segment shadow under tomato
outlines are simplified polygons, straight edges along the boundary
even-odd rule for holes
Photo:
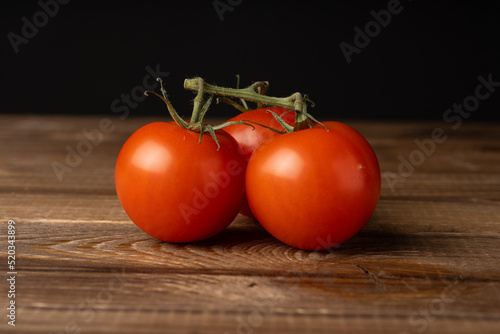
[[[385,229],[378,221],[378,217],[374,216],[370,222],[357,234],[347,241],[335,247],[324,250],[302,250],[286,245],[275,238],[270,234],[254,219],[246,217],[242,215],[238,215],[236,219],[222,232],[208,239],[202,241],[186,243],[164,243],[167,245],[177,248],[188,246],[192,249],[198,249],[201,251],[214,251],[218,248],[223,249],[239,249],[244,251],[252,247],[278,247],[285,251],[304,252],[304,253],[333,254],[340,256],[375,255],[395,255],[399,253],[413,252],[426,248],[426,242],[425,237],[417,234],[407,233],[401,231]]]

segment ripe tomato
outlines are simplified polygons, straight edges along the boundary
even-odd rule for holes
[[[242,153],[248,162],[251,155],[257,146],[281,134],[278,133],[258,125],[255,125],[255,129],[249,126],[241,124],[227,126],[225,129],[237,141],[240,146]],[[275,129],[281,131],[285,130],[283,128],[275,118],[268,110],[271,110],[279,116],[286,112],[289,112],[282,116],[284,121],[293,126],[295,121],[295,113],[281,107],[271,107],[252,110],[240,114],[227,121],[238,121],[247,120],[261,124]]]
[[[227,126],[225,129],[228,133],[236,139],[240,147],[240,151],[248,162],[251,155],[259,145],[280,135],[280,133],[273,131],[259,125],[255,125],[255,129],[249,126],[241,124]],[[280,116],[284,114],[282,118],[286,123],[293,126],[295,121],[295,113],[281,107],[270,107],[268,108],[264,108],[252,110],[242,113],[227,121],[238,121],[247,120],[261,124],[275,129],[281,131],[285,130],[283,128],[271,113],[267,112],[270,110]],[[244,215],[252,218],[254,217],[248,205],[246,198],[244,198],[240,212]]]
[[[141,127],[125,142],[118,156],[115,171],[115,184],[118,197],[125,211],[133,222],[146,233],[160,240],[171,242],[191,242],[209,238],[220,232],[230,224],[238,213],[244,194],[244,174],[245,162],[238,150],[238,143],[222,129],[215,132],[221,149],[217,151],[217,144],[208,134],[204,134],[199,144],[200,134],[183,128],[174,123],[156,122]]]
[[[249,205],[256,218],[267,231],[282,242],[301,249],[314,250],[326,249],[344,242],[354,236],[367,222],[375,210],[380,194],[381,181],[379,165],[375,153],[364,137],[354,129],[344,124],[336,122],[325,122],[329,132],[319,124],[312,128],[282,135],[259,146],[252,155],[248,164],[246,174],[246,192]]]

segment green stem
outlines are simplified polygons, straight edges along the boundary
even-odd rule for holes
[[[296,111],[296,116],[295,123],[293,128],[293,132],[309,128],[309,124],[307,115],[305,113],[297,112]]]
[[[201,86],[199,78],[187,79],[184,82],[184,88],[197,91],[203,86],[204,92],[223,96],[238,98],[253,102],[261,103],[265,105],[269,105],[283,107],[292,110],[302,112],[306,112],[306,104],[301,94],[299,93],[295,93],[290,96],[281,98],[264,95],[259,94],[256,90],[259,87],[268,85],[268,83],[264,81],[256,82],[248,87],[240,89],[221,87],[205,83]]]
[[[216,126],[204,125],[203,122],[204,117],[214,97],[213,93],[205,103],[203,99],[203,96],[206,91],[204,89],[204,79],[198,78],[199,87],[202,87],[198,91],[197,95],[194,101],[193,111],[190,123],[187,122],[182,119],[175,110],[168,98],[161,79],[157,78],[160,83],[160,87],[162,95],[150,90],[143,92],[146,96],[150,93],[160,98],[166,105],[171,116],[178,125],[188,130],[200,133],[199,141],[201,142],[204,133],[209,133],[218,146],[217,150],[220,150],[220,145],[217,139],[215,132],[216,131],[230,125],[237,124],[243,124],[255,128],[252,124],[242,121],[227,122]]]
[[[205,120],[204,119],[205,115],[209,108],[213,99],[214,95],[212,94],[203,106],[200,111],[198,122],[201,123]]]
[[[269,83],[268,82],[264,82],[267,84],[258,87],[257,90],[257,92],[261,95],[266,95],[267,93],[267,88]],[[265,108],[262,102],[258,102],[257,105],[257,109]]]
[[[192,111],[191,119],[190,123],[193,124],[200,122],[200,111],[203,104],[204,103],[203,96],[205,92],[204,89],[204,83],[203,79],[199,78],[197,78],[198,84],[198,88],[199,86],[198,92],[194,100],[193,113]]]
[[[241,104],[242,102],[243,108],[247,110],[248,112],[249,108],[245,100],[240,98]],[[237,89],[239,89],[240,83],[240,75],[238,74],[236,74],[237,81],[236,86]],[[238,107],[237,109],[239,109]]]
[[[230,105],[238,110],[243,113],[244,112],[248,111],[248,109],[245,109],[245,107],[230,99],[225,97],[219,97],[221,98],[217,98],[217,105],[219,102],[223,102]]]
[[[277,115],[276,113],[271,110],[266,111],[269,112],[273,115],[273,116],[280,124],[285,130],[284,134],[285,133],[293,132],[295,130],[293,126],[291,126],[283,120],[281,116]]]
[[[171,103],[168,99],[165,89],[164,89],[162,80],[159,78],[156,80],[160,82],[160,87],[162,94],[163,95],[159,95],[158,93],[149,90],[144,92],[144,93],[147,97],[149,93],[151,93],[155,95],[165,102],[164,103],[168,106],[167,107],[169,113],[175,122],[180,126],[186,128],[190,125],[182,119],[178,114]]]
[[[294,132],[309,127],[309,119],[313,119],[307,112],[307,105],[308,97],[297,92],[287,97],[274,97],[260,94],[268,87],[268,82],[262,81],[256,82],[246,88],[239,89],[220,87],[206,83],[200,78],[196,78],[192,79],[185,79],[183,88],[198,91],[198,95],[202,91],[205,93],[215,94],[221,96],[237,98],[253,102],[257,102],[260,105],[265,105],[282,107],[296,112],[296,119],[294,127]]]

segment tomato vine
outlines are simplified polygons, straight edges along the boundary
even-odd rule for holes
[[[191,117],[190,122],[187,122],[181,118],[169,100],[166,91],[163,86],[163,82],[160,77],[156,79],[160,84],[161,95],[152,90],[145,91],[146,96],[150,93],[162,99],[167,106],[169,113],[177,125],[178,125],[185,129],[200,133],[199,143],[201,141],[204,133],[208,132],[217,144],[219,151],[220,145],[216,136],[215,131],[222,129],[230,125],[239,124],[243,124],[251,127],[255,126],[244,121],[232,122],[226,122],[215,126],[209,125],[203,123],[204,118],[213,100],[214,94],[213,92],[206,102],[203,97],[206,91],[205,88],[206,85],[202,78],[197,78],[198,84],[197,94],[194,100],[193,111]]]
[[[245,88],[233,88],[221,87],[205,83],[200,77],[192,79],[186,79],[184,82],[184,88],[190,90],[201,91],[226,97],[231,97],[253,102],[267,106],[274,106],[286,108],[296,113],[296,119],[293,128],[283,122],[280,116],[274,115],[278,121],[282,124],[286,132],[290,132],[297,131],[311,127],[313,123],[321,123],[315,119],[312,115],[307,112],[307,104],[309,103],[314,107],[314,103],[309,99],[308,95],[303,95],[297,92],[287,97],[275,97],[264,95],[257,89],[268,86],[268,82],[264,81],[258,81]]]

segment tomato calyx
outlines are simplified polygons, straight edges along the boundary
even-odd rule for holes
[[[315,119],[312,115],[307,112],[307,103],[314,107],[314,103],[309,99],[308,95],[303,95],[297,92],[287,97],[274,97],[265,95],[268,85],[268,81],[258,81],[245,88],[229,88],[212,85],[205,83],[202,78],[185,79],[183,88],[200,92],[200,91],[225,97],[221,100],[234,106],[241,111],[246,111],[235,102],[226,97],[238,98],[243,101],[249,101],[258,103],[258,105],[269,106],[274,106],[286,108],[296,113],[295,125],[292,127],[282,120],[281,117],[273,113],[273,115],[282,126],[286,132],[291,132],[311,128],[313,123],[321,123]]]
[[[177,125],[188,130],[200,133],[199,143],[200,144],[204,133],[209,133],[218,146],[217,150],[220,150],[220,145],[215,133],[216,131],[228,126],[236,124],[243,124],[255,128],[255,126],[245,121],[226,122],[218,125],[209,125],[203,123],[204,118],[213,100],[214,94],[211,94],[206,102],[203,97],[205,92],[204,86],[205,86],[203,79],[198,78],[199,84],[198,92],[194,100],[193,110],[190,121],[188,122],[181,118],[169,100],[161,78],[157,78],[157,80],[160,84],[161,95],[154,91],[148,90],[143,93],[147,96],[150,93],[160,98],[166,105],[170,115]]]

